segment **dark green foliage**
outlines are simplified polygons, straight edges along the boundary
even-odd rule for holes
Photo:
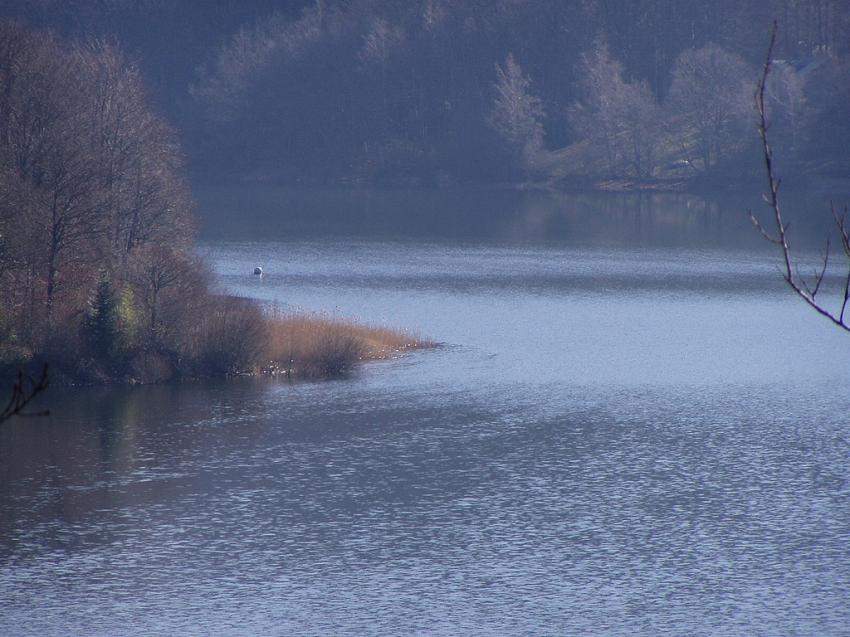
[[[114,364],[124,351],[124,346],[119,318],[119,301],[108,273],[103,272],[89,302],[83,325],[83,332],[84,340],[88,353],[98,361],[109,364]]]

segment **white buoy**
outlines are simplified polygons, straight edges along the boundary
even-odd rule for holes
[[[254,275],[258,275],[261,276],[263,275],[263,271],[262,267],[258,266],[257,265],[254,269]]]

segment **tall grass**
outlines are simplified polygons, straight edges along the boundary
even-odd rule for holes
[[[409,333],[380,326],[368,325],[341,318],[310,314],[286,313],[274,309],[266,311],[267,346],[266,357],[270,364],[265,367],[267,371],[280,372],[295,376],[314,378],[338,376],[349,371],[361,361],[391,358],[401,351],[434,346],[429,342]]]
[[[430,342],[406,332],[325,315],[285,312],[275,307],[265,308],[254,300],[218,295],[209,305],[204,316],[196,324],[196,332],[190,357],[193,362],[191,374],[200,376],[227,374],[259,373],[282,374],[290,377],[321,378],[340,376],[350,371],[361,361],[391,358],[402,351],[433,346]]]

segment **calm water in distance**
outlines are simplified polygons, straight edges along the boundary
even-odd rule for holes
[[[444,343],[441,348],[366,366],[348,379],[311,384],[249,379],[174,386],[51,391],[51,418],[11,422],[0,428],[0,635],[340,634],[850,635],[850,339],[805,308],[782,287],[775,254],[758,241],[741,210],[758,202],[706,202],[694,197],[555,196],[489,193],[221,191],[202,194],[203,245],[221,288],[281,305],[405,328]],[[824,224],[798,222],[800,247],[811,262]],[[262,279],[250,274],[256,264],[266,269]]]

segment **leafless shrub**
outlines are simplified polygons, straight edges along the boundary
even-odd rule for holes
[[[229,374],[253,371],[262,358],[267,346],[266,319],[260,306],[253,300],[230,296],[211,296],[202,315],[198,316],[195,331],[196,336],[193,349],[190,353],[195,362],[196,369],[205,375],[212,374]]]

